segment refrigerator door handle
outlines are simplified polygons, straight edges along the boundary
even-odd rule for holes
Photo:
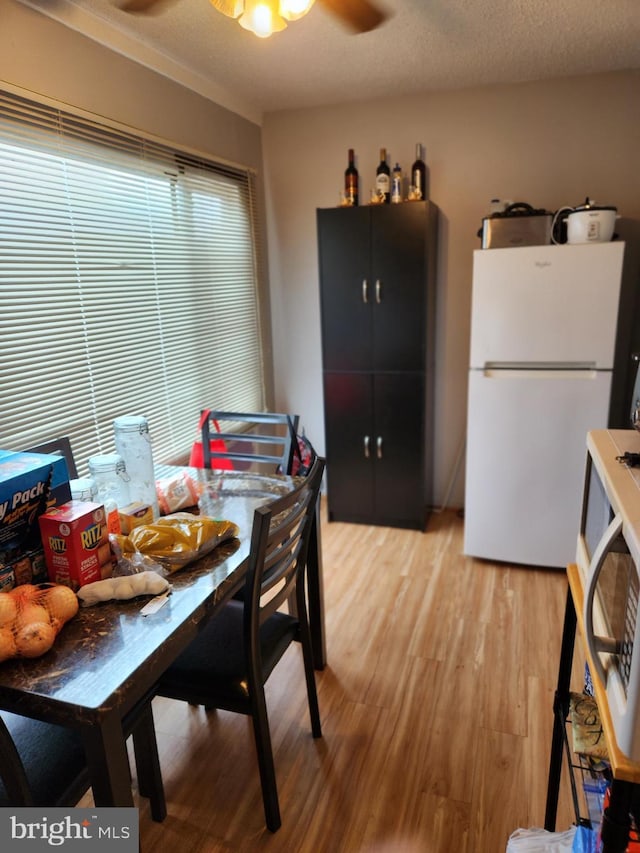
[[[486,363],[481,373],[485,378],[500,380],[545,379],[550,381],[572,379],[596,380],[599,372],[595,369],[595,365],[587,363],[579,363],[569,364],[565,363],[552,365],[537,363],[526,364],[509,362],[500,363],[496,362]]]
[[[525,362],[521,361],[486,361],[483,366],[485,371],[490,370],[516,370],[529,372],[533,370],[546,372],[549,371],[594,371],[598,368],[596,362],[590,361],[570,362],[560,361],[556,362],[534,361]]]

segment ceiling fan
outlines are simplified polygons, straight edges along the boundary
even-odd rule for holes
[[[239,19],[239,23],[259,36],[265,37],[276,31],[284,29],[287,20],[297,20],[309,11],[315,0],[210,0],[213,6],[222,13],[230,17]],[[388,15],[376,6],[374,0],[316,0],[356,34],[370,31],[376,28],[386,20]],[[160,12],[168,3],[178,2],[178,0],[121,0],[119,6],[123,11],[140,14]]]

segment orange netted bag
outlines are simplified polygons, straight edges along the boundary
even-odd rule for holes
[[[76,594],[67,586],[47,583],[38,585],[26,584],[20,585],[7,592],[0,592],[0,661],[18,657],[33,658],[43,655],[53,646],[56,637],[63,625],[77,613],[79,604]]]

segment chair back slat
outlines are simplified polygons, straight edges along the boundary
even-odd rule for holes
[[[62,456],[65,458],[70,479],[76,479],[78,476],[77,468],[69,437],[63,437],[57,439],[48,441],[39,445],[30,448],[26,451],[28,452]]]
[[[216,468],[216,460],[231,460],[235,468],[257,466],[256,470],[262,470],[259,466],[268,465],[272,472],[291,473],[299,416],[282,413],[242,413],[211,409],[202,410],[201,436],[203,453],[203,464],[205,468]],[[224,448],[218,447],[221,442]]]
[[[324,468],[324,460],[316,456],[311,472],[296,489],[265,507],[260,507],[255,511],[250,555],[245,590],[245,601],[252,601],[252,607],[246,609],[248,623],[253,618],[253,626],[246,626],[256,632],[259,626],[286,601],[290,598],[305,569],[310,534]]]

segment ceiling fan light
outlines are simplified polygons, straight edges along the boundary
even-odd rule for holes
[[[282,17],[290,21],[296,20],[302,17],[308,13],[316,0],[279,0],[279,10]]]
[[[209,0],[215,9],[224,14],[235,19],[241,15],[245,4],[243,0]]]
[[[287,25],[286,21],[280,15],[278,9],[278,0],[244,0],[244,11],[239,20],[240,25],[254,33],[257,37],[265,38],[276,32],[283,30]]]

